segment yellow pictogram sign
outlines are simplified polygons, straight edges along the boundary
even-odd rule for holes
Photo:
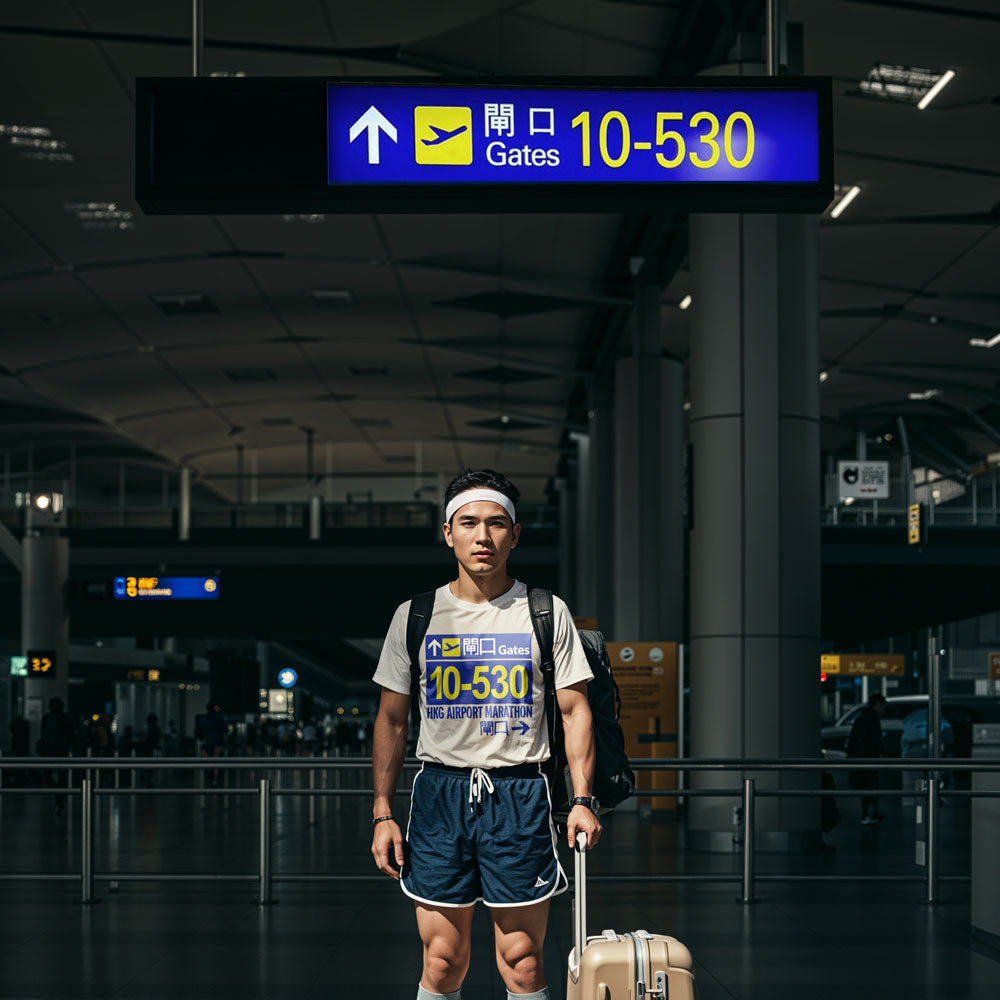
[[[470,165],[473,159],[471,107],[416,106],[414,110],[414,141],[415,163],[425,165]]]
[[[461,640],[457,637],[452,638],[443,638],[443,644],[442,655],[445,657],[461,657]]]

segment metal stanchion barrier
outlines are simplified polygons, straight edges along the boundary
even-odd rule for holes
[[[271,785],[268,777],[260,780],[259,808],[259,903],[263,905],[271,904],[271,860],[270,837]]]
[[[926,882],[926,903],[933,904],[938,902],[938,847],[937,843],[938,797],[938,788],[939,780],[934,773],[927,782],[927,796],[926,800],[927,816]]]
[[[754,791],[754,778],[745,778],[743,784],[742,806],[743,818],[743,865],[742,888],[742,903],[754,903],[754,837],[755,829],[754,808],[755,804]]]
[[[82,825],[81,848],[81,902],[85,904],[93,903],[93,807],[94,801],[92,780],[88,777],[83,780],[81,787],[81,813]]]

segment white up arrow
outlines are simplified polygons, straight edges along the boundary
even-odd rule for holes
[[[379,152],[379,132],[383,131],[393,142],[397,142],[397,128],[373,105],[350,127],[349,138],[352,143],[363,131],[367,131],[368,147],[368,164],[376,164],[380,163]]]

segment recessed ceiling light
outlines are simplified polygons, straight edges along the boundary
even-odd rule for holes
[[[309,293],[315,306],[324,309],[337,309],[352,308],[357,305],[354,293],[346,289],[317,289]]]
[[[130,210],[120,207],[116,202],[109,202],[87,201],[88,202],[70,202],[64,203],[64,208],[76,216],[85,229],[134,230],[133,214]]]
[[[987,348],[992,348],[1000,343],[1000,333],[999,333],[989,339],[979,338],[973,338],[968,341],[971,346]]]
[[[856,185],[849,186],[835,185],[835,202],[829,212],[830,218],[837,219],[861,192],[860,186]]]
[[[692,407],[691,401],[684,401],[683,408],[684,412],[689,412]]]
[[[919,110],[924,110],[956,75],[953,70],[947,70],[937,81],[918,103],[917,106]]]
[[[687,310],[691,306],[692,302],[692,296],[688,293],[678,304],[679,309],[683,310]]]
[[[825,383],[829,379],[830,375],[829,371],[824,370],[819,373],[819,379],[820,383]]]
[[[940,390],[935,388],[922,391],[913,391],[908,393],[908,399],[915,401],[921,401],[928,400],[937,396],[940,394]]]
[[[218,308],[204,293],[188,292],[186,293],[163,293],[152,295],[151,300],[164,314],[173,316],[178,315],[212,314],[220,312]]]
[[[955,76],[954,71],[941,72],[930,69],[891,64],[878,63],[869,72],[866,78],[860,81],[856,94],[869,98],[916,105],[922,111]]]
[[[59,162],[73,162],[75,158],[67,149],[68,144],[54,135],[49,128],[42,126],[31,126],[8,124],[0,124],[0,137],[5,137],[8,141],[9,145],[17,150],[21,158]]]

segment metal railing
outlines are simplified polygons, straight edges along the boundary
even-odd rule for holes
[[[275,882],[383,882],[386,876],[369,874],[273,873],[271,862],[271,807],[274,796],[310,796],[310,823],[315,821],[315,797],[334,796],[373,796],[370,788],[316,788],[315,777],[319,771],[371,771],[371,758],[140,758],[124,760],[93,758],[6,758],[0,758],[0,778],[9,771],[84,771],[79,791],[81,806],[81,865],[79,873],[0,872],[0,881],[80,881],[82,903],[92,903],[95,881],[241,881],[258,883],[258,901],[262,906],[272,902],[272,887]],[[940,876],[939,868],[938,811],[941,773],[1000,772],[1000,760],[884,759],[733,759],[689,760],[668,758],[631,760],[634,771],[697,772],[735,772],[744,774],[740,787],[720,788],[636,789],[636,797],[737,798],[741,805],[742,872],[738,873],[655,874],[647,872],[590,875],[588,880],[595,883],[648,882],[657,883],[740,882],[742,902],[754,902],[756,883],[852,881],[923,882],[926,903],[938,902],[940,882],[969,882],[970,876]],[[821,874],[755,874],[755,803],[761,798],[842,796],[863,794],[862,790],[757,788],[755,779],[744,772],[809,772],[840,771],[926,772],[929,776],[923,793],[926,816],[926,870],[923,875]],[[259,807],[257,872],[235,873],[94,872],[95,795],[168,795],[258,796]],[[110,788],[95,787],[93,772],[126,770],[223,771],[309,771],[309,788],[280,788],[268,776],[260,777],[256,787],[181,788],[116,787]],[[73,791],[65,787],[12,787],[0,785],[0,796],[29,794],[69,796]],[[950,789],[949,798],[1000,798],[1000,791]],[[914,790],[878,789],[878,797],[914,797]],[[407,772],[418,771],[422,763],[409,758],[402,767]]]

